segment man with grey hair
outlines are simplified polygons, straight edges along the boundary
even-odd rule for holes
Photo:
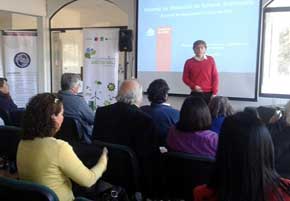
[[[148,187],[151,179],[149,175],[153,175],[150,172],[152,167],[150,163],[153,163],[154,158],[158,157],[158,133],[152,118],[145,113],[139,108],[142,101],[142,87],[137,80],[125,80],[121,85],[117,97],[117,103],[108,106],[97,108],[95,115],[95,120],[93,132],[93,139],[111,143],[125,145],[129,147],[136,153],[141,169],[141,174],[145,183],[142,185]],[[154,163],[156,169],[156,162],[155,164]]]
[[[72,118],[76,121],[78,129],[78,131],[81,136],[81,140],[82,142],[91,143],[92,126],[94,121],[94,116],[93,112],[85,101],[83,97],[78,94],[80,90],[81,84],[81,79],[79,74],[69,73],[64,73],[61,78],[61,91],[58,92],[58,94],[63,101],[64,109],[64,117],[68,117]]]
[[[139,107],[141,105],[143,96],[142,91],[143,93],[142,86],[135,80],[125,80],[122,84],[119,91],[118,90],[118,94],[116,98],[118,102],[121,102],[126,103],[131,105],[135,105]]]

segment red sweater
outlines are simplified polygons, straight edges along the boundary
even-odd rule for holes
[[[207,185],[203,185],[195,187],[193,193],[194,197],[194,201],[217,201],[217,196],[214,190],[210,188],[207,187]],[[285,192],[280,189],[277,190],[281,193],[282,198],[283,196],[284,201],[290,201],[290,196]],[[269,201],[277,201],[276,195],[275,197],[274,194],[270,193],[269,196]],[[285,183],[289,185],[290,184],[290,180],[281,178]]]
[[[216,65],[214,60],[212,56],[207,56],[207,59],[205,59],[201,61],[197,61],[197,60],[193,58],[189,59],[185,62],[183,74],[183,82],[187,85],[194,91],[196,85],[200,86],[203,92],[211,92],[215,95],[217,94],[218,90],[218,81],[219,83],[217,68],[216,70]]]

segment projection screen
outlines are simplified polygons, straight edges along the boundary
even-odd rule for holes
[[[261,0],[149,0],[139,0],[137,5],[138,9],[137,40],[137,76],[140,81],[146,90],[151,81],[158,78],[162,78],[166,80],[170,87],[170,93],[175,94],[190,94],[190,89],[182,82],[182,74],[185,61],[194,55],[192,48],[193,42],[200,39],[207,41],[207,55],[211,55],[215,59],[220,78],[218,95],[246,99],[256,99],[258,59],[259,51],[260,22],[261,14]]]

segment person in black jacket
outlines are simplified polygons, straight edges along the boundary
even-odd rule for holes
[[[17,106],[12,99],[9,93],[9,87],[6,78],[0,78],[0,108],[5,111],[8,112],[9,112],[13,111],[17,109]]]
[[[94,139],[115,144],[125,145],[131,148],[136,154],[140,165],[142,177],[146,180],[146,188],[149,187],[153,169],[155,158],[157,161],[159,151],[158,144],[158,133],[152,118],[142,111],[139,107],[142,101],[142,86],[135,80],[125,80],[121,85],[117,97],[117,102],[111,105],[97,108],[96,111],[92,138]]]
[[[123,82],[118,93],[117,99],[117,103],[104,107],[100,107],[96,110],[95,117],[93,132],[93,139],[95,139],[111,143],[125,145],[129,147],[136,152],[137,156],[145,157],[153,153],[158,146],[158,136],[155,136],[156,132],[155,126],[151,117],[142,111],[139,107],[142,101],[142,88],[140,84],[135,80],[128,80]]]

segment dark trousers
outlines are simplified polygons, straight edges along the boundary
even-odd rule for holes
[[[212,92],[196,92],[192,91],[190,95],[193,97],[199,97],[203,99],[206,103],[207,104],[209,104],[210,101],[212,96]]]

